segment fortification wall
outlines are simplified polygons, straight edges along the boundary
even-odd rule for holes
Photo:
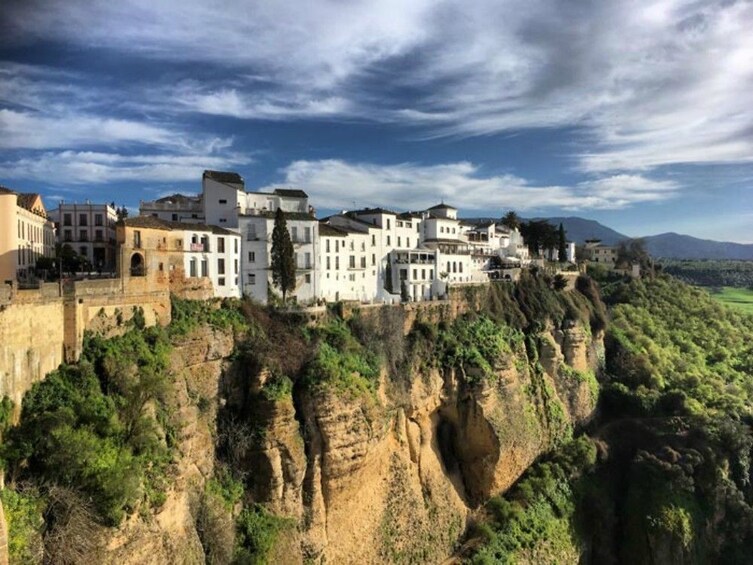
[[[154,289],[145,284],[143,280],[125,278],[68,282],[62,288],[57,284],[43,284],[39,289],[19,290],[9,285],[0,285],[0,397],[8,395],[19,408],[25,392],[30,389],[33,383],[42,379],[64,361],[76,361],[81,353],[84,334],[87,330],[110,335],[124,332],[127,323],[139,308],[143,311],[145,325],[169,324],[171,310],[169,289],[166,284]]]
[[[30,291],[24,291],[26,295],[23,300],[15,301],[0,306],[0,397],[8,395],[18,407],[24,394],[34,382],[41,380],[49,372],[55,369],[63,361],[65,328],[64,324],[63,301],[60,297],[51,298],[38,296],[38,300],[31,300]]]

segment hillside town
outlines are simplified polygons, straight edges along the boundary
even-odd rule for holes
[[[459,218],[458,209],[443,201],[424,210],[394,211],[378,207],[346,210],[319,219],[305,191],[281,187],[267,192],[247,192],[243,178],[238,173],[205,170],[199,195],[176,194],[140,203],[138,216],[112,203],[71,203],[60,201],[57,208],[47,209],[40,195],[0,187],[0,280],[23,288],[57,278],[135,278],[168,280],[171,285],[204,284],[215,298],[247,296],[264,305],[280,296],[272,277],[273,230],[280,210],[292,243],[295,280],[290,296],[301,306],[333,302],[387,303],[434,300],[446,296],[449,286],[485,283],[491,280],[516,280],[521,268],[551,261],[576,271],[576,243],[562,240],[548,246],[536,244],[538,253],[532,255],[517,218],[494,221],[470,221]],[[592,240],[579,250],[579,258],[613,268],[617,260],[617,249]]]

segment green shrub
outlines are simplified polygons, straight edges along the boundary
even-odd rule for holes
[[[237,520],[237,528],[235,562],[241,564],[265,565],[270,562],[270,555],[282,532],[293,525],[291,520],[276,516],[268,511],[261,504],[243,509]]]
[[[44,523],[43,513],[46,506],[46,502],[36,489],[27,489],[20,493],[10,488],[0,489],[0,499],[2,503],[8,531],[8,557],[10,563],[32,563],[41,562],[43,549],[42,538]]]

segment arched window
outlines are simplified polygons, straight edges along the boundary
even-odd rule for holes
[[[144,258],[140,253],[135,253],[131,255],[130,264],[130,272],[131,276],[145,276],[146,272]]]

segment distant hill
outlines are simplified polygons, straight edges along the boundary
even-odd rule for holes
[[[615,245],[623,240],[629,239],[629,237],[610,228],[596,221],[577,217],[551,217],[547,218],[541,218],[556,226],[562,223],[567,234],[567,239],[581,245],[588,239],[599,239],[605,245]]]
[[[744,244],[729,242],[721,242],[696,238],[691,236],[674,233],[665,233],[657,235],[645,237],[648,251],[653,256],[659,258],[694,259],[717,259],[740,260],[753,260],[753,244]]]
[[[674,233],[664,233],[657,235],[643,237],[649,253],[656,258],[699,259],[753,260],[753,244],[744,244],[700,239],[691,236]],[[549,217],[532,219],[545,219],[555,226],[562,223],[567,233],[568,240],[573,241],[577,244],[582,244],[588,239],[600,239],[604,245],[615,245],[621,241],[631,238],[596,221],[578,217]],[[478,222],[489,221],[493,218],[464,218],[465,221]]]

